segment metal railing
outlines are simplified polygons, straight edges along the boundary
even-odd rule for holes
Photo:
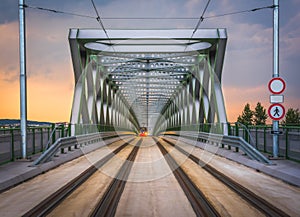
[[[221,148],[225,148],[225,145],[230,151],[232,147],[234,147],[236,152],[239,152],[240,150],[244,153],[248,155],[251,159],[256,160],[262,163],[268,164],[272,164],[271,161],[258,151],[242,138],[241,137],[224,135],[220,134],[202,132],[182,131],[173,131],[171,132],[167,132],[163,133],[163,135],[174,136],[178,136],[211,144],[214,145],[220,146]]]
[[[130,132],[118,132],[112,131],[110,132],[104,132],[75,136],[60,138],[41,155],[33,164],[33,166],[35,166],[46,162],[52,159],[54,155],[58,153],[58,152],[62,153],[66,153],[66,151],[71,151],[80,147],[91,144],[108,139],[116,137],[131,135],[134,133]]]
[[[206,123],[197,125],[179,126],[166,129],[166,131],[191,131],[204,132],[216,134],[228,135],[241,137],[253,147],[254,147],[261,152],[272,155],[272,147],[273,143],[272,130],[272,125],[254,126],[256,125],[245,126],[240,123],[236,122],[237,123]],[[300,162],[300,126],[279,126],[279,131],[282,133],[279,136],[279,157],[295,161]]]
[[[225,129],[227,129],[228,124],[226,123],[201,123],[203,124],[186,125],[182,125],[170,128],[167,128],[166,131],[192,131],[203,132],[219,134],[226,134]]]
[[[50,140],[50,145],[54,143],[57,138],[65,137],[69,135],[69,129],[68,125],[59,125],[58,127],[54,124],[50,125],[42,126],[31,126],[27,127],[27,156],[31,157],[31,156],[44,151],[47,144]],[[21,137],[20,128],[16,127],[9,128],[0,128],[0,164],[18,159],[22,157],[21,141]]]
[[[257,149],[262,152],[272,155],[273,137],[272,132],[273,130],[272,125],[267,125],[257,126],[253,125],[247,126],[247,132],[236,124],[230,124],[231,131],[231,135],[240,136],[248,141],[251,140],[251,144]],[[300,162],[300,126],[288,126],[280,125],[279,128],[280,135],[279,136],[279,157],[283,157],[283,158],[295,161]]]
[[[170,128],[166,131],[191,131],[204,132],[216,134],[229,135],[242,137],[247,142],[260,151],[272,155],[272,125],[256,126],[244,126],[239,123],[205,123],[205,124],[182,126]],[[48,126],[32,127],[28,127],[27,136],[27,155],[30,157],[38,153],[44,152],[47,146],[50,147],[57,139],[71,136],[71,127],[75,128],[76,135],[83,135],[97,132],[124,131],[128,131],[128,129],[102,125],[81,125],[59,124],[53,124]],[[21,149],[21,137],[19,128],[11,127],[13,128],[0,128],[0,164],[16,160],[22,156]],[[283,133],[279,137],[279,156],[288,159],[300,162],[300,126],[280,126],[279,130]]]
[[[128,129],[123,128],[116,126],[99,125],[81,124],[72,125],[67,123],[62,123],[54,124],[50,125],[42,126],[27,126],[27,155],[30,159],[33,155],[44,152],[56,142],[60,138],[70,137],[72,128],[76,129],[75,130],[75,136],[88,134],[100,132],[123,131],[128,131]],[[9,162],[14,161],[22,157],[21,141],[20,127],[0,127],[0,164]]]

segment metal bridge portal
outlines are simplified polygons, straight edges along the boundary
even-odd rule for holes
[[[91,29],[70,29],[69,38],[75,77],[75,87],[71,121],[74,125],[73,134],[78,130],[75,125],[95,126],[95,131],[99,130],[99,126],[112,127],[116,129],[125,129],[137,132],[140,127],[147,127],[150,134],[154,135],[171,128],[189,125],[195,125],[203,123],[226,123],[227,121],[221,85],[221,76],[227,38],[226,29],[199,29],[191,40],[192,30],[107,30],[109,37],[101,30]]]

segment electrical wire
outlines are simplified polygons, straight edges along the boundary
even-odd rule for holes
[[[92,16],[80,14],[69,12],[62,11],[58,10],[55,10],[53,9],[40,7],[32,6],[24,4],[23,5],[24,8],[28,8],[32,9],[45,11],[50,12],[64,14],[74,16],[86,18],[96,19],[97,18]]]
[[[94,0],[91,0],[93,6],[96,13],[97,17],[96,19],[102,28],[105,34],[111,45],[112,45],[112,42],[104,26],[103,22],[102,22],[98,11],[96,6],[94,2]],[[112,47],[113,49],[114,51],[114,47]]]
[[[204,18],[205,17],[203,17],[209,5],[211,0],[208,0],[208,1],[203,11],[201,16],[200,17],[196,26],[192,34],[191,39],[199,27],[202,22],[203,22]]]
[[[194,35],[198,29],[201,23],[203,22],[204,18],[205,17],[203,17],[209,5],[211,0],[208,0],[206,5],[200,17],[199,19],[198,17],[198,21],[195,28],[194,29],[191,36],[190,37],[187,44],[186,45],[184,51],[185,52],[187,48],[190,43],[190,42],[192,39]]]
[[[106,30],[102,21],[103,19],[110,20],[155,20],[153,19],[162,20],[198,20],[196,26],[193,31],[189,41],[190,42],[196,32],[201,24],[205,19],[209,19],[216,18],[233,15],[252,12],[255,12],[259,10],[270,9],[277,7],[279,6],[277,5],[273,5],[256,8],[246,10],[238,11],[227,13],[216,15],[204,17],[206,11],[211,1],[212,0],[208,0],[202,13],[200,17],[199,18],[187,17],[168,17],[170,18],[162,17],[133,17],[129,18],[117,17],[111,17],[103,18],[101,19],[100,15],[94,2],[94,0],[90,0],[96,13],[97,17],[95,17],[88,15],[78,14],[76,13],[63,11],[40,7],[32,6],[24,4],[22,5],[24,8],[28,8],[45,11],[56,13],[64,14],[74,16],[86,18],[95,19],[97,20],[109,41],[111,45],[112,44],[111,40]],[[187,47],[189,43],[186,45],[185,51]]]
[[[272,9],[278,6],[274,5],[269,5],[271,6],[266,6],[258,8],[254,8],[249,10],[238,11],[234,12],[226,13],[218,15],[210,16],[202,18],[204,19],[208,19],[222,17],[232,15],[240,14],[242,13],[255,12],[259,10],[268,9]]]
[[[99,13],[95,4],[93,0],[91,0],[93,6],[97,16],[97,18],[96,18],[103,30],[105,34],[111,45],[112,45],[113,45],[111,40],[106,30],[102,21],[101,20]],[[115,51],[114,47],[112,46],[112,49]]]
[[[269,5],[271,6],[266,6],[252,9],[239,11],[227,13],[216,15],[206,17],[202,16],[202,18],[192,17],[102,17],[101,20],[198,20],[202,22],[206,19],[216,18],[220,17],[233,15],[251,12],[255,12],[259,10],[267,9],[271,9],[278,6],[274,5]],[[24,8],[28,8],[32,9],[45,11],[50,12],[63,14],[67,15],[80,17],[93,19],[97,19],[98,17],[87,15],[70,12],[62,11],[49,8],[37,7],[24,4],[22,5]],[[197,23],[198,28],[200,24]],[[101,26],[101,28],[103,24],[102,22]]]
[[[197,20],[200,18],[194,17],[102,17],[102,20]]]
[[[96,18],[103,30],[107,36],[109,38],[107,34],[106,30],[101,20],[99,13],[93,0],[91,0],[93,6],[97,16]]]

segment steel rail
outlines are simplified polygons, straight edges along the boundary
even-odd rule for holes
[[[201,160],[193,154],[189,153],[180,147],[175,145],[174,143],[164,138],[161,139],[188,157],[194,162],[199,165],[203,165],[202,168],[212,175],[217,179],[227,186],[260,211],[267,216],[274,217],[285,217],[289,216],[288,214],[281,210],[276,207],[267,201],[246,188],[232,179]]]
[[[192,207],[194,211],[197,216],[220,216],[220,215],[217,211],[211,204],[202,192],[197,188],[193,182],[184,171],[177,163],[174,159],[157,139],[154,139],[158,147],[165,158],[169,166],[177,180],[184,192],[190,202]]]
[[[57,206],[69,195],[81,185],[90,177],[100,168],[104,165],[112,158],[123,149],[131,143],[134,139],[130,140],[114,150],[114,151],[95,163],[84,171],[78,176],[73,179],[41,202],[23,215],[22,214],[23,217],[40,216],[44,216],[51,212],[56,206]],[[116,141],[109,144],[110,145],[116,142],[118,141]]]
[[[124,189],[134,161],[138,152],[141,142],[142,144],[142,139],[140,139],[135,146],[120,169],[119,170],[116,176],[110,184],[105,193],[94,209],[90,216],[94,217],[109,216],[114,216],[120,199]]]

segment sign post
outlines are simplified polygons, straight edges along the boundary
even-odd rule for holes
[[[280,135],[279,128],[279,120],[281,120],[285,115],[285,109],[283,105],[279,103],[274,103],[269,107],[268,112],[269,117],[273,120],[273,128],[272,132],[273,136],[273,157],[274,159],[278,158],[278,148],[279,150],[278,136]]]
[[[279,76],[279,0],[273,0],[274,9],[273,10],[273,78],[278,78]],[[273,158],[278,158],[278,149],[279,147],[278,134],[273,134]],[[273,131],[275,132],[279,131],[279,121],[277,120],[273,120]]]

